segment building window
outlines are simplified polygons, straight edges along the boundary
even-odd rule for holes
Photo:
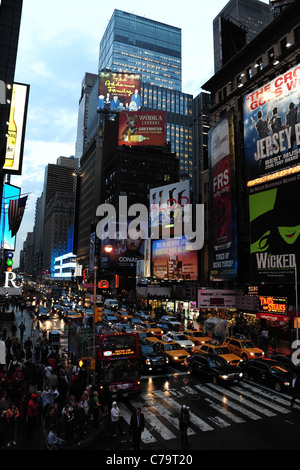
[[[271,48],[268,52],[268,62],[269,64],[273,63],[274,57],[274,48]]]
[[[285,36],[280,42],[280,52],[283,53],[286,51],[287,39]]]
[[[253,75],[252,73],[252,69],[253,68],[249,67],[246,72],[247,78],[249,80],[251,79]]]
[[[258,58],[255,64],[255,67],[257,71],[258,72],[262,70],[263,68],[263,64],[261,56],[259,59]]]

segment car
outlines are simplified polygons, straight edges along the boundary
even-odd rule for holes
[[[140,315],[141,320],[144,321],[153,321],[153,317],[149,314],[145,312],[141,312]]]
[[[122,323],[115,323],[113,326],[114,329],[118,331],[123,331],[130,332],[134,331],[132,325],[129,323],[124,323],[120,322]]]
[[[157,337],[153,335],[150,331],[146,331],[145,329],[140,330],[138,325],[135,331],[138,335],[139,340],[140,342],[146,340],[151,342],[155,342],[157,341]]]
[[[216,355],[220,356],[224,358],[228,364],[235,366],[238,366],[244,360],[239,356],[238,356],[230,351],[228,347],[223,345],[219,345],[211,344],[207,342],[207,343],[200,345],[196,346],[192,349],[192,353],[195,354],[205,354]]]
[[[183,331],[183,327],[181,323],[177,321],[167,321],[167,325],[168,325],[170,331],[182,332]]]
[[[170,321],[176,321],[174,322],[178,321],[176,317],[167,315],[165,315],[161,317],[160,320],[163,321],[167,322]]]
[[[131,317],[132,319],[132,315],[130,315],[127,311],[121,310],[122,311],[117,311],[115,314],[120,321],[124,321],[125,322],[130,321]]]
[[[141,319],[137,317],[131,317],[129,320],[133,327],[134,328],[141,323]]]
[[[52,311],[55,313],[60,311],[61,307],[61,305],[56,303],[55,302],[52,306]]]
[[[159,338],[161,338],[163,334],[163,330],[160,328],[158,326],[155,322],[151,321],[141,321],[140,325],[138,326],[145,328],[145,330],[150,331],[151,333]]]
[[[199,344],[203,344],[211,340],[211,337],[208,336],[202,332],[197,330],[188,329],[183,331],[183,334],[187,336],[195,345],[196,346]]]
[[[253,379],[254,381],[262,383],[273,387],[278,392],[284,391],[288,391],[291,381],[291,374],[290,370],[281,363],[268,358],[260,358],[245,362],[243,367],[244,377],[247,380]]]
[[[118,318],[114,315],[113,314],[103,313],[102,316],[102,321],[108,325],[109,326],[111,326],[117,323],[118,322]]]
[[[300,368],[299,363],[294,363],[292,359],[292,355],[286,354],[280,354],[274,353],[268,357],[271,359],[277,361],[280,363],[284,364],[285,368],[286,368],[291,371],[289,372],[295,372],[299,377],[300,375]],[[299,359],[298,357],[297,362]]]
[[[169,359],[165,355],[158,352],[154,349],[154,343],[149,342],[145,341],[140,343],[140,365],[143,372],[161,372],[166,373],[168,368]]]
[[[180,333],[168,332],[162,336],[162,339],[166,341],[172,340],[178,343],[184,349],[190,352],[191,352],[194,347],[195,346],[193,342],[188,339],[184,334]]]
[[[39,320],[48,319],[50,318],[50,310],[45,307],[41,306],[37,308],[37,316]]]
[[[114,299],[106,299],[104,303],[104,307],[109,309],[112,310],[117,310],[118,308],[118,301]]]
[[[88,309],[84,309],[83,311],[74,310],[78,312],[76,313],[82,313],[86,316],[90,316],[94,315],[94,309],[90,308],[92,309],[86,308]]]
[[[154,343],[154,350],[161,353],[165,354],[168,358],[170,362],[170,363],[177,364],[185,364],[186,357],[190,355],[190,354],[177,343],[175,341],[167,342],[160,340],[156,340],[158,341]]]
[[[164,333],[167,333],[170,329],[168,323],[165,321],[161,321],[160,319],[157,323],[158,327],[162,329]]]
[[[241,369],[231,365],[227,363],[225,359],[217,355],[203,354],[196,354],[191,357],[188,366],[189,369],[192,374],[198,375],[213,382],[215,384],[219,383],[225,385],[237,384],[243,380],[243,372]]]
[[[240,339],[232,337],[226,337],[223,344],[228,347],[230,351],[239,356],[245,361],[261,357],[264,357],[264,351],[256,347],[252,341],[245,339]]]

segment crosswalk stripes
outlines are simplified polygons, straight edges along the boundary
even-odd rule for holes
[[[248,420],[257,420],[274,417],[278,414],[285,414],[290,412],[289,406],[290,402],[290,397],[247,382],[241,382],[236,386],[227,388],[209,383],[184,386],[174,389],[170,388],[166,391],[160,390],[153,390],[149,393],[141,393],[138,400],[130,401],[131,406],[140,408],[144,411],[146,427],[142,435],[143,444],[155,443],[158,439],[167,440],[179,438],[179,423],[178,418],[182,405],[189,403],[190,408],[191,426],[188,432],[190,436],[203,432],[210,432],[216,429],[230,427],[232,423],[237,424],[244,423]],[[213,411],[213,415],[199,417],[202,411],[192,405],[198,403],[190,397],[201,397],[208,404],[209,409]],[[120,409],[124,419],[129,425],[131,416],[131,412],[124,403],[120,403]],[[299,404],[295,404],[295,408],[300,408]]]

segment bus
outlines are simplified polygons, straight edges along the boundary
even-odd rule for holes
[[[116,332],[112,330],[100,330],[95,335],[95,358],[92,357],[93,351],[92,343],[93,333],[92,328],[80,326],[80,323],[71,322],[69,326],[68,339],[68,349],[69,355],[78,360],[82,360],[85,368],[94,371],[95,379],[95,383],[98,387],[99,391],[106,391],[115,396],[128,396],[126,395],[140,392],[140,352],[138,336],[136,332]]]
[[[108,332],[96,336],[96,377],[100,390],[105,388],[114,395],[118,395],[125,396],[129,394],[135,393],[140,391],[140,369],[139,365],[140,357],[140,352],[138,336],[135,332]]]

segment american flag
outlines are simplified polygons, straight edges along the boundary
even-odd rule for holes
[[[28,196],[24,196],[24,197],[18,199],[12,200],[9,201],[8,215],[9,227],[12,236],[16,235],[20,226],[23,216]]]

